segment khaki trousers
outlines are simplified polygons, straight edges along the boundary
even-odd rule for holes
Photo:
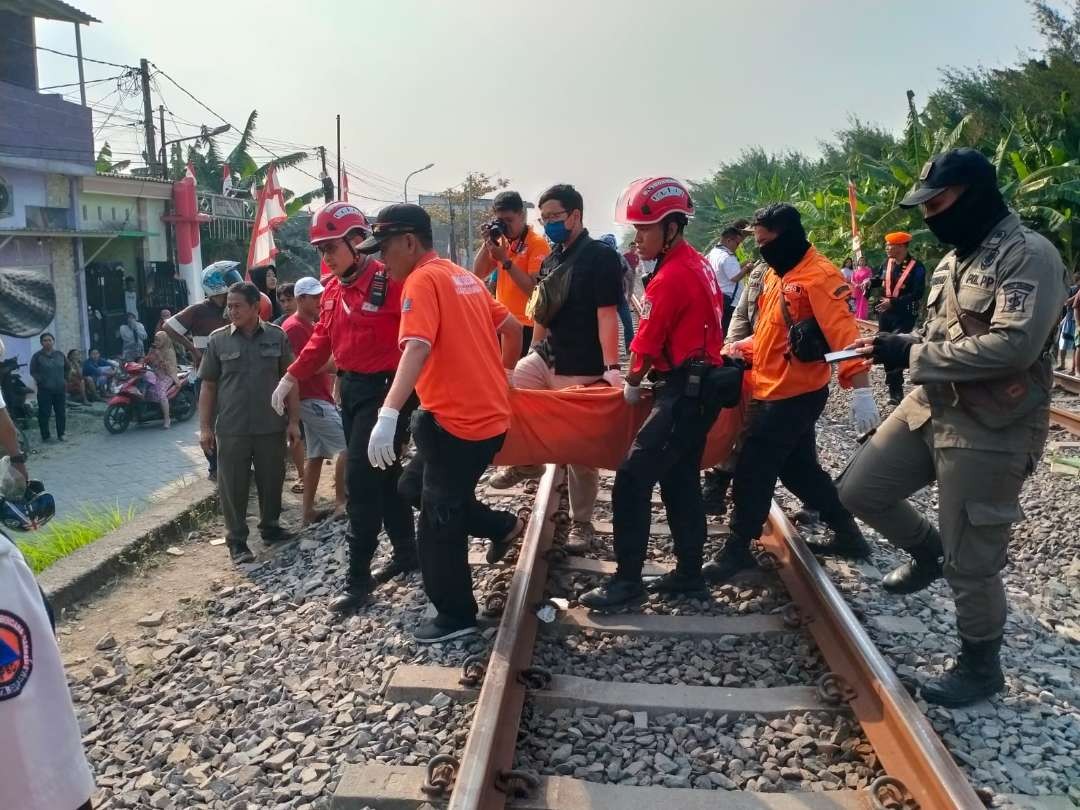
[[[261,533],[278,530],[282,503],[282,490],[285,478],[286,444],[285,432],[255,435],[217,435],[218,489],[229,547],[246,542],[248,536],[247,515],[252,465],[258,495],[260,519],[258,526]]]
[[[845,507],[895,545],[908,550],[934,540],[932,523],[905,499],[936,480],[938,484],[938,522],[944,560],[944,575],[954,594],[958,630],[962,638],[977,642],[1001,638],[1006,620],[1006,599],[1001,573],[1007,559],[1007,548],[1012,523],[1022,518],[1018,499],[1023,480],[1033,470],[1028,453],[1000,452],[951,447],[934,448],[932,419],[914,431],[894,412],[855,454],[838,481],[841,501]]]
[[[530,352],[516,364],[513,377],[513,387],[528,390],[557,390],[580,385],[589,385],[598,382],[601,377],[557,375],[536,352]],[[569,468],[568,490],[571,519],[576,522],[591,522],[599,486],[599,475],[597,469],[574,465]]]

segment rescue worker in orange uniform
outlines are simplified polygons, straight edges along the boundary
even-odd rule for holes
[[[350,522],[349,559],[344,593],[331,607],[340,614],[350,613],[363,605],[376,585],[418,567],[412,509],[397,491],[402,466],[395,461],[382,469],[368,465],[365,450],[402,354],[397,344],[401,315],[402,283],[391,278],[380,261],[357,251],[356,246],[372,232],[363,212],[348,202],[332,202],[315,213],[310,226],[310,239],[331,271],[324,283],[319,320],[308,343],[283,377],[274,393],[274,408],[279,408],[292,387],[321,371],[336,370],[340,380],[342,419],[348,446],[346,477],[347,507]],[[393,555],[388,563],[372,572],[370,568],[383,527],[392,543]],[[401,407],[406,416],[398,424],[394,442],[398,456],[409,437],[407,417],[417,405],[416,397],[410,397]]]
[[[887,260],[875,282],[880,283],[882,296],[874,308],[878,314],[879,332],[908,333],[913,331],[925,291],[926,281],[926,270],[922,263],[910,255],[908,247],[912,237],[907,232],[892,232],[885,236]],[[890,405],[898,405],[903,398],[904,368],[885,366]]]
[[[727,349],[752,361],[752,395],[756,403],[734,471],[733,490],[734,511],[730,535],[720,553],[701,570],[708,582],[721,583],[756,565],[749,545],[760,536],[778,479],[810,509],[816,510],[835,535],[828,541],[814,544],[815,552],[857,558],[866,556],[870,550],[850,513],[841,504],[832,478],[823,470],[817,458],[815,426],[828,398],[831,366],[824,361],[824,353],[845,348],[859,336],[856,321],[848,307],[849,287],[837,268],[808,242],[798,211],[789,204],[779,203],[757,210],[751,226],[762,258],[769,266],[762,280],[753,335]],[[852,416],[857,431],[867,433],[881,422],[869,385],[868,364],[860,358],[838,363],[838,379],[842,388],[852,388]]]
[[[642,260],[657,260],[656,271],[646,290],[639,330],[631,343],[630,369],[624,381],[624,398],[632,404],[640,400],[642,378],[651,371],[654,380],[652,408],[616,474],[612,498],[617,572],[602,585],[582,595],[579,601],[588,608],[602,610],[640,601],[646,596],[642,576],[650,530],[652,490],[659,481],[678,562],[676,568],[649,585],[657,593],[691,593],[708,591],[700,570],[706,533],[706,519],[699,482],[699,468],[707,437],[725,401],[720,387],[724,384],[729,406],[741,397],[742,365],[732,360],[726,370],[722,353],[724,301],[709,263],[682,236],[694,206],[685,185],[670,177],[638,179],[627,188],[617,205],[616,220],[636,227],[635,246]]]

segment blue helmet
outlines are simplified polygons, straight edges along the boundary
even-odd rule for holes
[[[607,245],[613,249],[618,250],[618,244],[615,235],[610,233],[600,236],[598,241],[599,241]]]
[[[44,485],[39,480],[31,480],[28,484],[24,498],[20,500],[0,499],[0,522],[10,529],[21,531],[27,531],[39,528],[49,521],[55,514],[55,501],[52,495],[44,491]]]
[[[230,273],[236,273],[236,281],[243,281],[237,270],[239,263],[231,260],[221,260],[211,264],[204,269],[202,275],[202,285],[205,295],[209,297],[227,293],[229,287],[234,281],[230,280]]]

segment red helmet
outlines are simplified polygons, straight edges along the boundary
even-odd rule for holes
[[[316,212],[313,217],[310,225],[309,240],[312,245],[333,239],[346,237],[350,232],[359,229],[366,236],[370,234],[371,228],[364,214],[354,205],[348,202],[340,201],[327,204]]]
[[[616,221],[621,224],[642,225],[660,223],[668,214],[681,213],[690,218],[694,213],[693,201],[686,186],[678,180],[670,177],[648,177],[634,180],[622,194],[617,202],[615,215]]]

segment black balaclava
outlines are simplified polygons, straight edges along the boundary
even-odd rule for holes
[[[972,186],[962,193],[950,207],[936,215],[924,218],[926,225],[939,241],[955,247],[959,256],[965,257],[973,253],[991,231],[1009,212],[1004,200],[996,187]]]
[[[792,225],[780,233],[769,243],[759,246],[759,251],[763,259],[781,276],[788,272],[800,262],[811,246],[801,225]]]

